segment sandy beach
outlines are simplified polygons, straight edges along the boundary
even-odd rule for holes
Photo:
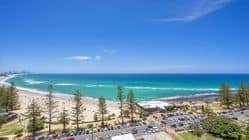
[[[45,110],[46,98],[45,94],[42,94],[38,92],[28,91],[30,90],[25,90],[18,88],[17,89],[17,93],[19,97],[18,100],[20,107],[21,108],[15,112],[22,113],[24,113],[27,107],[30,103],[33,100],[37,101],[37,102],[43,110]],[[73,98],[73,96],[69,96],[65,95],[66,96],[55,94],[54,96],[54,100],[55,100],[57,105],[56,110],[57,114],[59,114],[65,108],[71,116],[69,117],[72,117],[72,109],[74,105]],[[82,97],[82,101],[84,104],[85,111],[84,112],[84,121],[93,121],[93,118],[94,114],[98,112],[98,101],[97,99],[93,99],[86,97]],[[113,114],[113,113],[117,115],[119,114],[119,110],[118,105],[117,103],[111,101],[107,101],[108,114]],[[0,77],[0,81],[2,81],[7,80],[5,79],[10,77],[8,77]],[[1,85],[3,85],[3,82],[1,82]],[[45,112],[43,115],[45,116]]]
[[[203,102],[205,100],[211,100],[213,101],[217,99],[218,95],[216,94],[211,94],[207,93],[209,94],[192,95],[171,97],[161,98],[139,102],[140,105],[144,107],[155,107],[164,108],[164,107],[176,102],[183,101],[187,102],[190,101],[199,101]],[[27,89],[19,87],[17,87],[18,91],[19,98],[20,110],[17,111],[20,113],[24,113],[25,110],[29,104],[33,99],[37,100],[40,106],[41,106],[43,110],[46,110],[46,92],[39,91]],[[57,103],[56,113],[57,112],[61,113],[64,108],[71,114],[74,103],[73,100],[73,96],[66,94],[62,94],[54,93],[55,99]],[[83,97],[82,100],[84,104],[85,109],[86,109],[84,113],[85,115],[85,120],[83,121],[93,121],[93,118],[94,114],[98,112],[98,99],[96,99],[88,97]],[[117,103],[112,101],[107,100],[108,113],[112,114],[114,113],[117,117],[119,114],[119,107]],[[9,78],[11,78],[16,75],[10,75],[7,77],[0,77],[0,84],[6,84],[5,81]],[[45,112],[43,115],[46,116]]]

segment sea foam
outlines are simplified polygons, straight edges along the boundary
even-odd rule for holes
[[[130,89],[145,90],[174,90],[179,91],[177,90],[182,91],[219,91],[219,88],[172,88],[164,87],[166,88],[162,87],[150,87],[136,86],[132,87],[134,86],[128,86],[124,88]],[[231,90],[236,90],[236,88],[232,88]]]
[[[35,84],[39,84],[46,83],[46,81],[38,81],[31,79],[24,79],[24,83],[25,81],[26,83],[31,85]]]
[[[70,83],[58,83],[54,85],[58,86],[76,86],[78,84]]]

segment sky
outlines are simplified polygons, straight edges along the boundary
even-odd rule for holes
[[[243,0],[145,0],[54,0],[0,0],[0,72],[13,71],[27,71],[37,73],[249,73],[249,0]]]

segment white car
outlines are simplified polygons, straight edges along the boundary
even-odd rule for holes
[[[158,127],[153,127],[153,129],[158,129]]]

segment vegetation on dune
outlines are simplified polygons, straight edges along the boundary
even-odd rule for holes
[[[222,117],[216,116],[209,116],[208,118],[204,119],[202,123],[202,127],[210,133],[212,134],[219,135],[224,138],[233,139],[239,139],[241,136],[241,130],[240,126],[228,119]]]
[[[28,119],[29,123],[28,122],[28,126],[27,128],[29,132],[32,132],[32,136],[35,137],[36,133],[36,131],[38,131],[42,129],[43,129],[44,125],[44,121],[42,117],[41,116],[41,109],[37,102],[33,99],[30,104],[27,108],[27,110],[25,114],[23,114],[26,119]]]
[[[7,87],[8,88],[2,87],[0,87],[0,102],[1,100],[0,105],[1,109],[2,109],[6,112],[12,111],[13,110],[17,108],[18,98],[17,91],[14,83],[11,83],[11,86]]]
[[[34,121],[36,122],[29,121],[27,128],[28,131],[34,133],[36,133],[32,131],[38,131],[43,129],[44,127],[44,120],[43,119],[39,119],[39,120]]]
[[[72,107],[73,113],[73,117],[72,121],[73,121],[75,125],[76,123],[76,129],[79,130],[79,126],[82,122],[83,124],[83,117],[84,119],[83,113],[85,109],[83,105],[82,98],[81,100],[81,95],[80,91],[76,91],[76,93],[74,95],[74,102],[75,104],[73,108]]]

